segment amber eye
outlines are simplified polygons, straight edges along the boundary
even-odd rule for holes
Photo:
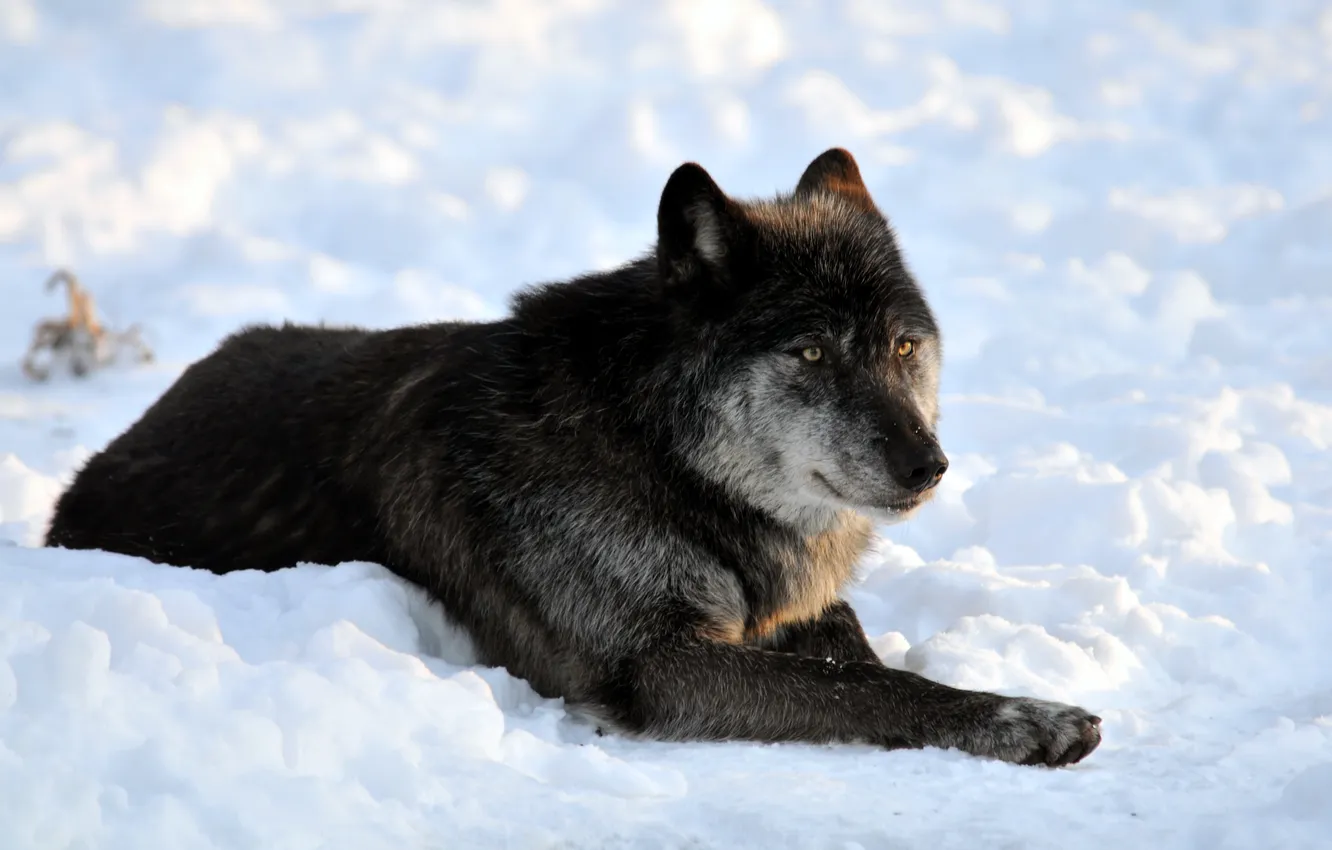
[[[912,356],[914,352],[914,342],[910,340],[905,340],[898,346],[897,353],[900,357],[905,358]]]
[[[802,349],[801,354],[806,361],[813,362],[819,362],[823,357],[823,352],[821,348],[816,346],[810,346]]]

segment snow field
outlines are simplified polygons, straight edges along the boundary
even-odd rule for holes
[[[1316,2],[1068,4],[1035,0],[619,3],[576,0],[447,4],[206,0],[46,4],[0,0],[0,777],[0,848],[499,847],[1004,847],[1325,848],[1332,828],[1332,250],[1332,159],[1332,12]],[[82,460],[130,424],[187,365],[244,322],[286,319],[374,324],[495,316],[516,286],[622,262],[651,243],[657,194],[671,167],[694,158],[737,195],[789,189],[807,161],[830,144],[850,147],[938,313],[946,338],[941,440],[952,462],[938,497],[910,523],[885,530],[850,597],[883,659],[954,685],[1077,702],[1104,717],[1105,743],[1081,765],[1057,772],[1018,768],[942,751],[884,753],[865,747],[662,744],[604,736],[503,671],[476,666],[468,642],[420,592],[367,563],[218,577],[112,555],[37,549],[55,497]],[[161,359],[151,367],[30,385],[16,369],[33,322],[62,308],[39,284],[57,264],[76,268],[112,326],[141,322]]]

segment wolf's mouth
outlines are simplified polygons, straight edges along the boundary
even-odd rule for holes
[[[919,496],[904,498],[875,504],[863,502],[848,497],[830,482],[828,478],[818,471],[813,471],[810,476],[832,496],[838,500],[849,505],[860,505],[866,508],[878,510],[885,510],[895,513],[905,513],[915,509],[925,502],[932,493],[928,492]]]
[[[845,502],[853,502],[845,497],[821,472],[814,470],[811,477],[832,495],[839,500]]]

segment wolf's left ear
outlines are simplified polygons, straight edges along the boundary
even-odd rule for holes
[[[657,253],[662,279],[668,286],[683,282],[706,270],[718,276],[724,273],[726,257],[739,228],[740,216],[735,205],[701,166],[688,161],[673,172],[664,187],[659,204]]]
[[[834,194],[868,212],[881,214],[871,197],[854,158],[849,151],[842,148],[832,148],[815,158],[806,169],[798,182],[794,196],[804,201],[817,194],[826,193]]]

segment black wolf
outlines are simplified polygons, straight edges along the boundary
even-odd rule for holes
[[[877,522],[900,520],[927,500],[948,464],[934,435],[941,350],[938,328],[849,152],[835,148],[813,160],[791,194],[747,202],[728,197],[701,166],[686,162],[671,175],[661,195],[655,248],[619,269],[528,289],[515,297],[510,317],[490,323],[440,323],[382,331],[291,326],[245,328],[187,370],[139,421],[88,462],[58,503],[47,545],[105,549],[218,572],[357,560],[381,563],[430,592],[471,634],[482,658],[587,711],[610,728],[659,738],[872,743],[888,748],[944,746],[1019,763],[1062,765],[1080,760],[1100,744],[1099,719],[1076,706],[951,688],[880,663],[850,606],[839,598]]]

